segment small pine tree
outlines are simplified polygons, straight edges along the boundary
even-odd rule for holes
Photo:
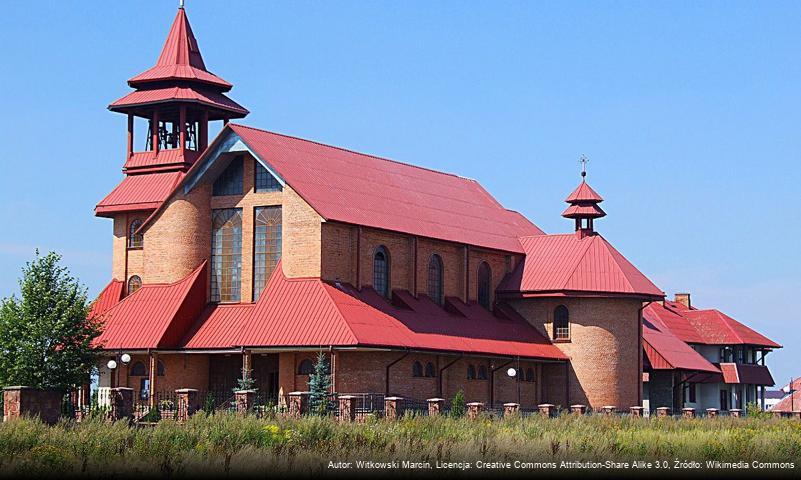
[[[452,400],[450,414],[454,417],[463,417],[466,412],[466,403],[463,391],[459,389],[456,393]]]
[[[21,297],[12,296],[0,301],[0,385],[25,385],[37,388],[67,389],[80,385],[86,381],[99,359],[100,347],[92,343],[101,333],[101,325],[96,319],[91,318],[86,289],[60,264],[61,256],[53,252],[40,256],[37,249],[35,259],[22,269],[23,275],[19,282]]]
[[[237,391],[248,390],[257,390],[255,380],[252,374],[252,370],[249,371],[243,368],[242,371],[242,377],[237,379],[237,385],[232,389],[235,393]]]
[[[328,361],[324,353],[320,352],[317,357],[314,367],[314,372],[310,377],[309,383],[310,395],[310,405],[311,411],[318,415],[325,415],[328,410],[328,397],[331,386],[330,371]]]

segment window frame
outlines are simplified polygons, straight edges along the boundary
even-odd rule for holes
[[[432,362],[427,362],[424,367],[424,377],[427,378],[436,378],[436,370]]]
[[[298,364],[296,372],[297,372],[297,375],[310,375],[314,374],[314,364],[310,358],[306,358],[301,360]],[[306,368],[308,365],[308,373],[305,373]]]
[[[476,292],[476,297],[478,304],[488,310],[492,311],[492,271],[490,265],[485,261],[481,261],[477,269]]]
[[[128,279],[126,283],[126,296],[130,295],[142,288],[142,281],[140,275],[131,275]],[[131,288],[131,284],[136,281],[137,285],[132,292]]]
[[[564,305],[559,305],[553,309],[552,332],[552,338],[554,342],[571,342],[571,332],[569,314],[569,309]],[[564,316],[562,316],[562,312],[564,312]]]
[[[427,294],[429,298],[440,306],[444,305],[444,263],[440,255],[434,252],[429,259],[427,274]]]
[[[467,380],[475,380],[477,379],[476,370],[475,366],[472,364],[468,364],[467,368],[466,375]]]
[[[373,289],[382,296],[389,299],[391,295],[391,258],[388,250],[385,245],[380,245],[374,250],[373,257]],[[384,282],[383,288],[379,290],[377,283],[379,277],[378,266],[378,262],[377,257],[382,254],[384,258],[383,284]]]
[[[258,160],[254,158],[253,161],[254,166],[253,181],[254,193],[281,192],[283,187],[276,177]],[[264,174],[268,177],[272,179],[269,187],[259,188],[260,169],[262,169]],[[264,175],[260,176],[264,179]]]
[[[251,297],[253,302],[256,302],[260,297],[270,277],[280,262],[282,257],[283,227],[283,210],[282,205],[266,205],[264,206],[254,206],[253,211],[252,254],[252,288]],[[264,252],[258,252],[259,242],[258,234],[260,210],[270,210],[277,211],[279,220],[277,224],[269,225],[265,224],[265,233]],[[271,252],[268,245],[270,239],[269,230],[272,225],[276,233],[274,235],[277,244],[275,249]],[[260,256],[264,256],[264,271],[263,276],[258,270],[262,267],[257,260]],[[271,255],[274,262],[271,266]]]
[[[209,288],[209,298],[211,303],[240,303],[242,296],[242,260],[244,220],[242,208],[223,208],[221,209],[212,209],[211,242],[210,262],[211,274]],[[220,247],[220,253],[215,252],[217,232],[215,225],[217,215],[222,215],[226,212],[233,212],[220,227],[221,231],[230,220],[238,216],[238,233],[229,233],[229,241],[233,242],[230,246],[230,251],[226,252],[224,243]],[[227,283],[223,280],[229,271],[234,273]],[[228,285],[229,292],[223,297],[222,286]],[[227,268],[223,268],[226,264],[222,263],[218,266],[217,261],[222,262],[227,259],[229,263]],[[225,233],[220,233],[221,241],[225,241]],[[216,270],[220,268],[220,277],[218,280]],[[236,226],[228,228],[236,230]]]
[[[212,183],[212,197],[220,197],[240,195],[244,195],[244,157],[241,155],[236,155]],[[238,177],[229,171],[238,164],[237,170],[239,174]],[[217,183],[224,181],[234,181],[233,187],[227,183]]]
[[[417,361],[415,361],[412,365],[412,377],[415,378],[422,378],[423,376],[423,366],[421,362]]]
[[[143,233],[135,234],[135,233],[143,224],[143,220],[139,218],[135,218],[128,223],[127,240],[126,245],[128,250],[138,250],[143,249],[144,243]]]

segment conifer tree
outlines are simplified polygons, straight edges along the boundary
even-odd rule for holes
[[[326,355],[320,351],[317,357],[314,367],[314,372],[310,377],[309,383],[310,395],[310,406],[313,413],[320,415],[326,415],[328,408],[328,397],[331,387],[330,370]]]

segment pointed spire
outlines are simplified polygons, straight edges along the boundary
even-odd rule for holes
[[[598,204],[603,202],[603,198],[589,186],[586,181],[586,165],[589,160],[583,155],[580,161],[582,165],[581,175],[582,179],[578,187],[566,198],[565,202],[571,205],[562,213],[562,217],[576,219],[576,230],[579,232],[586,232],[593,233],[593,219],[604,217],[606,214]]]
[[[178,10],[155,66],[144,72],[132,78],[128,82],[130,86],[136,88],[150,82],[173,80],[181,80],[200,83],[217,88],[222,92],[228,91],[232,88],[231,84],[207,70],[196,39],[194,35],[185,10],[182,3]]]

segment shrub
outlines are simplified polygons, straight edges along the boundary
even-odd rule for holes
[[[463,417],[466,412],[466,402],[463,391],[459,389],[456,393],[452,400],[451,405],[450,415],[456,418]]]

